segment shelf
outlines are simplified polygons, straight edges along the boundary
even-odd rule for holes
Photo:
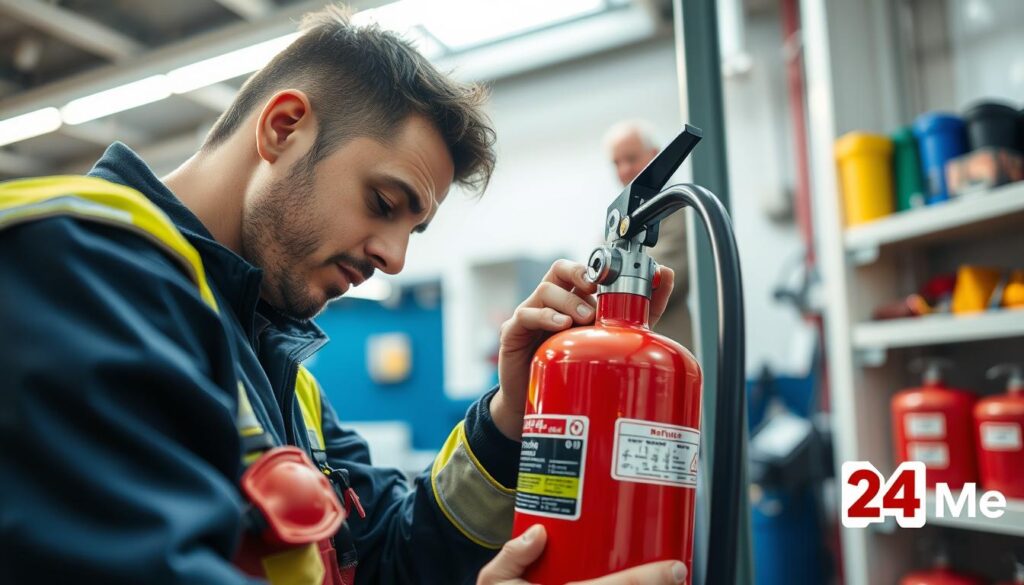
[[[979,233],[986,232],[999,224],[1006,224],[1024,219],[1024,182],[1016,182],[989,191],[960,197],[938,204],[893,214],[869,223],[847,228],[844,237],[844,243],[848,252],[871,251],[886,245],[944,239],[969,235],[973,232]]]
[[[959,518],[944,517],[940,518],[935,515],[935,491],[928,490],[926,498],[927,524],[931,525],[991,533],[1004,534],[1016,536],[1024,536],[1024,500],[1008,498],[1004,515],[996,520],[983,517],[977,504],[981,492],[975,497],[975,504],[976,518],[963,517]],[[954,492],[954,498],[959,497],[959,492]],[[966,505],[963,513],[966,514]]]
[[[932,315],[915,318],[901,319],[856,324],[853,331],[853,344],[855,348],[864,350],[927,346],[961,342],[997,339],[1009,337],[1024,336],[1024,310],[1000,310],[971,315]]]

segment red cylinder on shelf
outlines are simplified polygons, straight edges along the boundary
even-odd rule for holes
[[[951,489],[961,489],[966,482],[977,482],[977,473],[973,418],[973,409],[977,398],[971,392],[947,386],[941,376],[941,369],[949,364],[945,360],[932,359],[924,362],[924,380],[922,386],[903,390],[893,397],[891,407],[897,465],[905,461],[922,461],[927,469],[926,485],[933,489],[937,483],[947,483]]]
[[[946,567],[939,567],[939,568],[923,571],[915,572],[907,575],[900,580],[900,585],[985,585],[986,581],[982,579],[964,574],[958,573]]]
[[[974,409],[980,482],[983,488],[998,491],[1009,498],[1024,498],[1024,370],[1020,366],[1007,364],[994,367],[989,372],[989,377],[1008,375],[1007,394],[984,398],[978,402]]]

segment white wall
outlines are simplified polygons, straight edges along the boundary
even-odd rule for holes
[[[746,26],[747,47],[755,64],[749,74],[725,80],[724,91],[731,207],[742,266],[747,328],[747,373],[752,375],[764,364],[768,364],[777,372],[788,373],[806,358],[807,345],[797,342],[805,326],[794,310],[773,301],[772,294],[784,265],[791,267],[803,248],[796,225],[792,220],[781,222],[771,221],[767,212],[790,200],[794,179],[791,132],[781,45],[781,26],[773,14],[749,16]]]
[[[489,110],[497,130],[499,160],[492,184],[483,198],[469,201],[462,193],[452,193],[427,233],[412,239],[404,279],[442,274],[445,297],[447,391],[457,396],[478,393],[486,383],[489,369],[481,358],[487,350],[473,345],[480,328],[494,328],[493,320],[478,314],[469,265],[512,257],[547,258],[560,255],[582,261],[599,240],[604,209],[620,188],[600,143],[606,127],[623,118],[643,117],[662,127],[667,138],[681,128],[673,43],[665,39],[495,83]],[[769,299],[781,262],[799,251],[799,239],[791,222],[780,225],[770,222],[761,210],[768,200],[777,199],[785,181],[781,166],[788,161],[778,134],[787,124],[777,22],[763,19],[748,24],[747,32],[756,67],[749,77],[726,84],[726,111],[734,216],[744,272],[748,319],[748,372],[766,361],[783,368],[788,361],[792,333],[800,324],[790,309],[778,306]]]
[[[987,99],[1005,100],[1019,107],[1024,106],[1024,43],[1020,33],[1024,20],[1024,3],[1019,0],[945,0],[937,6],[935,0],[916,0],[913,4],[914,56],[920,96],[910,115],[911,119],[923,111],[936,110],[961,112],[978,100]]]
[[[447,391],[455,395],[477,394],[488,379],[489,366],[481,359],[482,349],[473,345],[478,328],[496,329],[491,319],[477,313],[482,300],[475,298],[468,265],[519,256],[540,259],[562,256],[582,262],[599,241],[606,206],[621,189],[600,144],[604,132],[612,123],[627,117],[644,117],[665,128],[666,137],[680,128],[673,47],[670,40],[627,49],[498,82],[494,85],[489,110],[498,134],[498,167],[485,197],[473,201],[454,192],[438,214],[429,231],[411,242],[407,268],[411,275],[442,273],[445,296],[446,364]]]

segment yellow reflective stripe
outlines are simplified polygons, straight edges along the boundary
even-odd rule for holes
[[[322,426],[322,410],[320,388],[316,380],[306,367],[300,366],[296,377],[295,390],[303,420],[307,429],[313,431],[313,436],[310,437],[311,442],[315,440],[319,442],[314,448],[325,449],[325,441]]]
[[[244,437],[255,436],[263,433],[264,431],[256,416],[248,396],[244,385],[239,381],[237,385],[237,389],[238,411],[236,419],[236,424],[240,435]]]
[[[217,310],[217,304],[207,281],[200,256],[163,212],[143,195],[136,190],[98,178],[81,176],[51,176],[0,183],[0,228],[53,216],[66,215],[127,228],[156,244],[178,262],[197,286],[201,297],[212,309]]]
[[[460,422],[451,433],[435,460],[431,472],[431,484],[435,498],[443,514],[466,538],[483,547],[497,549],[507,540],[511,533],[515,490],[504,487],[489,474],[472,452],[465,434],[464,423]]]
[[[322,585],[326,574],[326,570],[317,544],[314,543],[300,547],[286,550],[280,553],[266,556],[261,559],[267,580],[270,585]]]

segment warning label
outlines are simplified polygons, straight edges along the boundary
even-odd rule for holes
[[[945,469],[949,467],[949,453],[946,443],[927,443],[911,442],[907,444],[908,454],[908,459],[912,461],[919,461],[924,463],[927,469]]]
[[[631,419],[619,418],[616,423],[612,476],[616,480],[675,486],[696,487],[699,441],[699,431],[688,427]]]
[[[981,442],[984,449],[994,451],[1018,451],[1022,450],[1022,434],[1020,424],[1012,422],[985,422],[980,424]]]
[[[517,511],[536,515],[575,520],[580,515],[588,426],[588,418],[580,416],[540,415],[527,415],[524,419],[520,466],[515,505]]]

